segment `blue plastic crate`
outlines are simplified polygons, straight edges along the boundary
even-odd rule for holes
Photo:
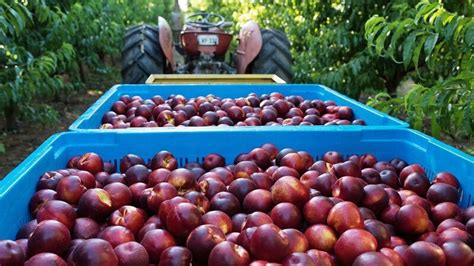
[[[307,99],[333,100],[339,105],[348,106],[352,108],[356,119],[364,119],[368,126],[379,127],[377,126],[409,127],[407,123],[383,113],[339,93],[324,86],[316,84],[270,84],[209,85],[145,85],[117,85],[113,87],[101,97],[83,114],[68,128],[71,130],[100,130],[101,121],[103,114],[110,110],[113,104],[121,95],[140,96],[145,99],[150,98],[155,95],[161,95],[164,99],[173,94],[181,94],[188,98],[212,94],[224,98],[231,98],[244,97],[253,92],[259,94],[268,94],[272,92],[280,92],[287,96],[292,95],[299,95]],[[351,127],[360,127],[362,126],[343,126],[344,128]],[[126,129],[136,131],[136,128]],[[160,128],[164,130],[168,130],[171,128]]]
[[[149,159],[159,150],[168,150],[176,156],[181,166],[190,161],[202,161],[203,156],[213,152],[221,153],[231,163],[235,156],[268,142],[276,144],[279,149],[287,147],[310,152],[316,158],[320,158],[326,151],[334,150],[346,155],[372,153],[380,160],[388,160],[397,157],[405,160],[409,163],[418,163],[424,166],[431,179],[435,173],[442,171],[450,171],[458,177],[463,190],[460,205],[464,207],[472,205],[474,190],[474,157],[464,153],[414,130],[404,129],[377,129],[371,130],[354,128],[347,130],[322,129],[317,131],[305,128],[290,130],[286,128],[267,130],[254,130],[254,132],[244,132],[220,128],[210,130],[206,128],[196,131],[182,130],[159,132],[112,132],[108,133],[92,132],[70,132],[54,135],[44,143],[23,162],[0,182],[0,239],[14,238],[19,227],[31,219],[28,209],[29,200],[35,191],[37,180],[46,171],[64,168],[69,158],[88,152],[95,152],[116,164],[126,153],[133,153]]]

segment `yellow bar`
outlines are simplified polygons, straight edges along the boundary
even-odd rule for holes
[[[278,84],[283,84],[287,83],[276,75],[270,74],[202,74],[198,75],[188,74],[153,74],[146,80],[146,84],[233,84],[237,83],[244,84],[242,83],[257,84],[267,83]]]

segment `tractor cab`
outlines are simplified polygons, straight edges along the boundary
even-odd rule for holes
[[[225,63],[225,56],[228,50],[233,37],[230,33],[225,32],[224,28],[234,25],[230,22],[227,22],[223,16],[218,14],[200,12],[191,15],[186,18],[184,28],[180,35],[180,50],[184,51],[185,61],[187,63],[178,67],[176,72],[179,74],[235,74],[236,70],[229,65]]]
[[[225,32],[224,28],[232,26],[233,23],[225,21],[224,17],[220,15],[211,13],[196,13],[186,18],[184,30],[181,33],[180,41],[186,55],[193,57],[196,57],[202,55],[211,56],[224,56],[228,49],[233,36],[230,34]]]

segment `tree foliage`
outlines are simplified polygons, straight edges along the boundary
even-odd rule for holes
[[[228,18],[236,22],[236,32],[244,22],[250,19],[257,21],[262,28],[270,27],[283,30],[291,41],[294,63],[295,81],[303,83],[322,83],[357,99],[377,94],[375,97],[369,97],[369,104],[384,111],[407,120],[416,128],[424,130],[436,136],[447,135],[459,140],[472,139],[474,127],[473,120],[473,42],[474,35],[473,24],[474,10],[472,0],[419,1],[411,0],[343,0],[328,1],[312,0],[305,1],[285,0],[272,1],[268,0],[251,1],[227,0],[191,0],[192,11],[203,9],[224,14]],[[398,91],[407,84],[407,80],[413,81],[414,85],[409,87],[406,96],[396,97]]]
[[[447,11],[441,3],[424,0],[420,2],[409,16],[395,19],[390,21],[380,16],[374,16],[365,23],[365,34],[370,52],[381,57],[388,58],[407,69],[414,69],[412,76],[416,84],[406,95],[400,98],[394,98],[385,93],[380,94],[368,103],[378,108],[396,115],[404,115],[413,126],[418,129],[427,129],[435,136],[439,137],[441,133],[448,134],[456,139],[468,138],[474,134],[474,19]]]
[[[106,56],[117,56],[122,46],[121,39],[126,26],[142,22],[156,23],[156,18],[159,14],[167,16],[171,11],[172,0],[158,1],[158,4],[142,0],[88,0],[76,1],[72,0],[62,1],[51,0],[9,1],[0,0],[0,110],[6,119],[7,127],[15,128],[17,119],[27,117],[49,121],[54,120],[56,113],[46,104],[45,100],[68,94],[72,90],[78,90],[83,83],[87,81],[87,70],[103,72],[107,70],[103,62]]]

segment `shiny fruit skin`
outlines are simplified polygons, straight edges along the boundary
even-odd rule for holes
[[[327,224],[336,230],[340,234],[347,230],[352,229],[363,229],[364,227],[362,217],[359,210],[355,204],[351,202],[341,202],[335,205],[329,212],[327,220]]]
[[[239,266],[245,266],[250,264],[250,256],[247,250],[246,251],[243,247],[231,242],[227,241],[223,241],[216,245],[211,251],[209,255],[208,264],[210,266],[230,265]]]
[[[445,243],[441,246],[445,254],[446,258],[446,266],[466,266],[474,264],[474,254],[471,248],[467,244],[457,240],[454,241],[450,241]]]
[[[73,227],[76,221],[76,213],[73,207],[67,203],[63,201],[59,200],[52,200],[45,203],[38,211],[37,215],[37,219],[38,223],[47,220],[55,220],[62,223],[64,225],[69,229]]]
[[[401,207],[396,216],[396,221],[397,221],[396,225],[398,230],[403,233],[410,234],[422,234],[428,230],[428,225],[429,219],[428,215],[425,210],[421,207],[412,204],[408,204]]]
[[[121,207],[117,210],[112,213],[109,219],[109,224],[114,225],[124,226],[126,228],[130,230],[135,234],[142,228],[148,218],[147,214],[141,209],[137,208],[133,206],[126,205]]]
[[[124,243],[115,247],[114,250],[119,262],[119,265],[124,266],[147,266],[149,263],[149,257],[147,252],[145,248],[140,244],[133,241],[131,242]]]
[[[176,245],[176,241],[170,233],[164,230],[160,229],[155,229],[146,233],[142,241],[141,240],[141,245],[146,249],[150,259],[150,263],[158,263],[160,259],[162,252],[168,248]]]
[[[223,212],[219,211],[209,211],[202,216],[203,222],[205,224],[211,224],[216,226],[220,228],[225,235],[232,232],[233,228],[232,220],[228,215]]]
[[[250,252],[253,258],[256,259],[265,260],[274,262],[278,262],[288,255],[289,251],[289,240],[287,235],[283,232],[276,225],[270,224],[265,224],[256,228],[256,229],[251,238],[250,243]]]
[[[272,195],[270,191],[262,189],[255,189],[247,194],[244,198],[242,202],[243,211],[247,213],[257,212],[255,211],[267,212],[271,211],[271,210],[273,206]]]
[[[67,266],[67,264],[62,258],[57,255],[53,253],[40,253],[34,256],[33,256],[26,261],[24,265],[27,266],[47,266],[51,265],[60,266]],[[4,265],[9,265],[14,266],[11,264],[6,264]]]
[[[337,236],[334,230],[330,227],[326,225],[321,224],[317,224],[311,226],[307,228],[304,234],[308,240],[309,246],[310,248],[325,251],[329,253],[333,253],[334,247],[337,240]]]
[[[360,255],[356,258],[353,264],[353,266],[369,266],[373,265],[382,266],[393,266],[392,260],[382,253],[378,252],[372,252],[374,251],[370,252],[367,252]]]
[[[290,243],[290,249],[289,253],[298,252],[306,252],[309,248],[309,244],[307,239],[305,235],[300,231],[296,229],[292,228],[289,228],[281,230],[288,236]]]
[[[335,204],[331,200],[326,197],[322,196],[317,196],[312,198],[304,205],[303,212],[304,217],[306,222],[310,224],[325,224],[327,220],[327,217],[330,211]]]
[[[54,253],[58,255],[63,255],[66,251],[68,247],[71,242],[71,236],[69,231],[67,227],[61,223],[57,221],[53,220],[45,220],[45,221],[38,223],[38,225],[29,238],[28,243],[28,256],[33,256],[40,253],[45,252],[49,252]]]
[[[305,253],[301,252],[294,252],[296,253],[292,253],[285,258],[282,262],[282,266],[296,266],[300,265],[313,266],[317,266],[316,262],[315,262],[311,256]]]
[[[72,237],[75,239],[86,239],[98,237],[97,236],[100,231],[100,228],[98,223],[94,220],[90,218],[84,217],[80,217],[82,218],[77,218],[73,228],[72,229]]]
[[[283,202],[274,206],[270,214],[274,224],[283,229],[288,228],[298,228],[302,220],[302,216],[300,211],[298,207],[291,203]]]
[[[81,197],[78,203],[78,208],[77,213],[78,211],[79,216],[92,218],[97,221],[100,221],[106,218],[113,211],[112,202],[111,198],[108,192],[102,189],[97,188],[93,189],[88,189]]]
[[[190,250],[193,255],[193,260],[197,262],[206,262],[212,249],[218,244],[226,240],[225,234],[217,226],[205,224],[197,227],[190,233],[186,241],[186,247]]]
[[[406,252],[406,261],[408,266],[430,265],[435,266],[441,266],[446,264],[446,257],[441,247],[435,244],[429,242],[423,241],[419,241],[410,245]]]
[[[232,194],[228,192],[223,191],[216,194],[212,197],[211,201],[211,205],[210,209],[213,210],[219,210],[225,212],[227,215],[231,216],[241,211],[241,205],[238,199]]]
[[[93,174],[103,171],[103,163],[102,159],[98,154],[94,153],[87,153],[83,155],[78,159],[76,167],[80,170],[88,171],[89,172]]]
[[[29,207],[30,213],[34,216],[35,216],[37,212],[44,203],[50,200],[56,200],[57,198],[57,192],[51,189],[43,189],[38,191],[31,197],[31,198],[29,202]]]
[[[168,229],[171,234],[178,238],[186,237],[197,227],[202,224],[202,216],[200,212],[196,206],[190,203],[179,203],[174,207],[170,210],[166,218],[166,224]]]
[[[309,189],[298,180],[297,178],[289,176],[284,176],[276,181],[273,185],[271,189],[273,203],[276,204],[283,202],[289,202],[301,208],[309,199]]]
[[[326,252],[314,249],[311,249],[306,252],[306,254],[307,254],[318,264],[316,265],[325,266],[334,266],[336,265],[333,256]]]
[[[18,245],[15,241],[9,240],[0,240],[0,265],[4,265],[19,266],[23,265],[24,262],[26,258],[26,255],[19,244]]]
[[[340,235],[339,239],[336,242],[334,250],[335,250],[335,255],[339,262],[343,265],[351,265],[358,256],[366,252],[375,251],[377,248],[377,242],[375,238],[368,232],[364,230],[360,229],[349,229]]]
[[[71,255],[74,265],[78,265],[91,266],[95,265],[108,266],[114,266],[118,265],[118,259],[111,245],[106,241],[101,239],[93,238],[91,239],[85,240],[76,247]]]
[[[122,226],[109,226],[105,228],[98,234],[97,238],[103,239],[105,240],[112,245],[113,249],[114,248],[119,245],[125,243],[132,241],[136,240],[135,239],[133,232],[126,228]]]
[[[179,246],[173,246],[164,250],[161,254],[159,262],[159,266],[187,266],[191,265],[192,259],[192,254],[187,248]]]

